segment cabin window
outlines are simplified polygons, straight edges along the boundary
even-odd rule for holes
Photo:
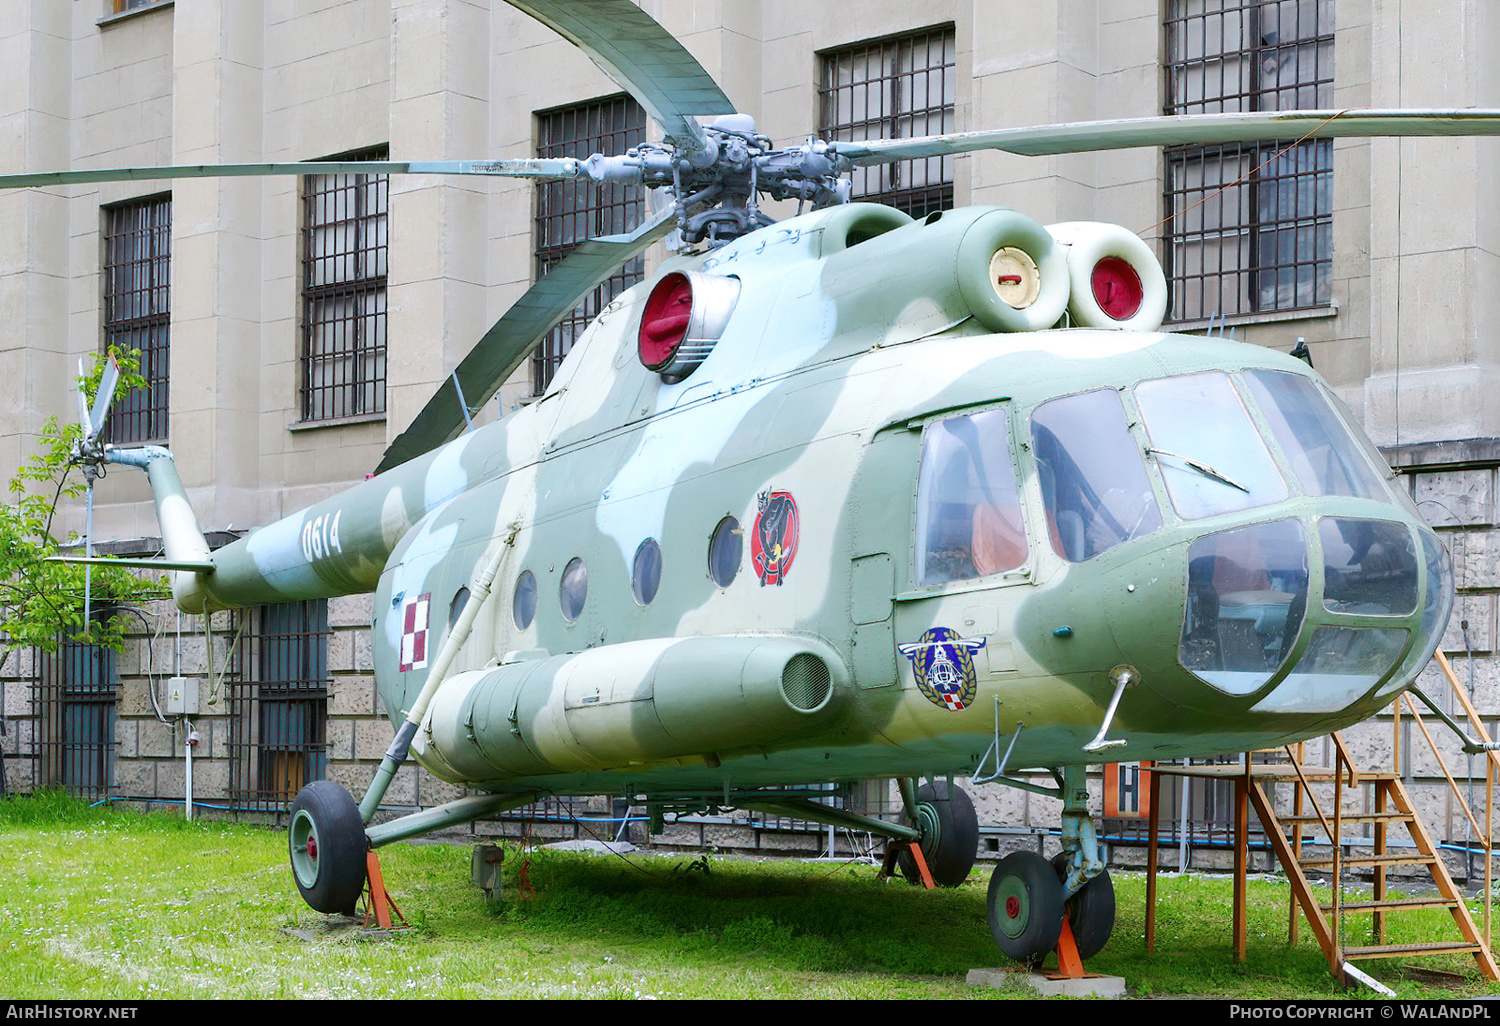
[[[1409,632],[1404,629],[1387,629],[1323,626],[1318,628],[1296,666],[1278,686],[1252,707],[1253,712],[1303,713],[1340,711],[1356,701],[1390,670],[1406,645]]]
[[[1287,498],[1288,490],[1228,375],[1214,372],[1141,382],[1134,390],[1151,443],[1148,451],[1158,466],[1175,509],[1184,518],[1193,519],[1270,504]]]
[[[1032,436],[1051,544],[1056,554],[1071,562],[1085,561],[1129,540],[1151,533],[1161,526],[1161,516],[1147,478],[1138,443],[1131,434],[1119,395],[1112,389],[1101,389],[1049,401],[1036,408],[1032,420]]]
[[[1402,524],[1364,519],[1327,517],[1318,521],[1324,568],[1324,607],[1330,611],[1360,615],[1409,615],[1417,608],[1418,578],[1415,547],[1409,530]]]
[[[519,576],[516,583],[513,598],[513,621],[518,629],[525,630],[530,626],[534,618],[537,604],[537,586],[535,577],[530,570],[524,570]]]
[[[587,569],[581,558],[575,557],[565,566],[559,588],[559,596],[561,612],[565,620],[570,623],[576,620],[584,608],[587,592]]]
[[[647,538],[638,548],[634,557],[632,572],[632,589],[635,600],[642,606],[649,605],[654,599],[659,588],[662,570],[662,557],[659,544],[653,539]]]
[[[721,587],[727,587],[737,576],[743,549],[743,538],[739,523],[733,516],[726,516],[717,525],[710,539],[708,559],[710,577]]]
[[[988,576],[1024,566],[1028,549],[1012,456],[1008,413],[999,409],[973,415],[953,418],[929,426],[924,441],[918,492],[917,533],[917,580],[922,586]]]
[[[1211,534],[1194,542],[1189,551],[1187,604],[1179,657],[1183,666],[1214,687],[1233,695],[1247,695],[1263,686],[1283,663],[1295,642],[1306,610],[1308,583],[1307,543],[1302,526],[1297,521],[1283,520]]]

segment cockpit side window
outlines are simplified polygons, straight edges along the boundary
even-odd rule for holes
[[[1161,516],[1149,484],[1138,445],[1130,431],[1119,395],[1111,389],[1101,389],[1048,401],[1037,407],[1032,418],[1032,435],[1051,543],[1057,554],[1070,562],[1080,562],[1161,527]]]
[[[1011,443],[1007,412],[992,410],[972,415],[952,418],[928,426],[924,442],[918,492],[917,537],[917,580],[923,586],[988,576],[1021,567],[1026,561],[1028,549],[1011,452]]]

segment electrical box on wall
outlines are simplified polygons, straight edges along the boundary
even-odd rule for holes
[[[174,676],[167,680],[162,711],[164,715],[171,716],[196,715],[198,711],[198,698],[199,682],[197,678]]]

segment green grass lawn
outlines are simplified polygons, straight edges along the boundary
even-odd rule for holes
[[[525,868],[535,895],[490,905],[469,882],[469,846],[401,843],[381,850],[383,873],[411,927],[380,939],[353,928],[333,929],[300,901],[287,868],[284,834],[264,828],[87,806],[55,796],[0,800],[0,998],[172,998],[992,998],[1016,995],[965,986],[967,969],[1003,964],[984,919],[988,873],[979,868],[961,889],[929,893],[902,883],[881,882],[872,865],[712,859],[707,873],[688,870],[690,856],[596,856],[542,851],[506,853],[507,877]],[[1159,882],[1156,953],[1144,952],[1144,876],[1125,872],[1115,876],[1119,912],[1114,937],[1087,968],[1123,977],[1132,997],[1360,998],[1371,993],[1340,989],[1304,927],[1299,945],[1286,947],[1286,886],[1275,881],[1252,881],[1249,957],[1243,964],[1232,960],[1228,879],[1164,875]],[[1421,966],[1463,973],[1469,983],[1441,987],[1405,977],[1397,964],[1367,963],[1361,967],[1408,999],[1500,993],[1478,979],[1472,958],[1424,959]],[[1453,936],[1451,918],[1438,911],[1392,924],[1396,937]]]

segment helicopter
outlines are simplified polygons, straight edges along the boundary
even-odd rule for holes
[[[290,807],[289,858],[298,892],[318,912],[351,912],[365,887],[367,851],[554,795],[630,794],[652,814],[757,808],[869,831],[904,847],[903,870],[953,887],[969,876],[978,846],[975,810],[953,776],[1031,789],[1062,802],[1062,856],[1015,852],[995,866],[988,890],[989,927],[1002,952],[1025,963],[1055,948],[1066,921],[1082,958],[1100,951],[1113,929],[1114,899],[1087,804],[1086,768],[1100,763],[1204,756],[1291,743],[1365,719],[1410,685],[1437,645],[1455,591],[1446,553],[1371,444],[1307,363],[1257,346],[1161,332],[1167,285],[1151,247],[1125,228],[1087,221],[1047,226],[995,206],[943,210],[917,220],[885,206],[851,202],[847,171],[892,160],[994,149],[1032,155],[1235,140],[1500,133],[1496,111],[1309,111],[1169,117],[775,148],[662,26],[624,0],[509,0],[577,45],[639,101],[664,132],[663,141],[585,160],[367,161],[90,170],[0,176],[0,188],[222,175],[416,173],[640,183],[672,200],[631,233],[587,240],[498,320],[389,449],[372,478],[211,552],[167,450],[101,442],[106,407],[86,407],[77,462],[141,468],[151,483],[166,556],[130,563],[170,572],[175,603],[188,613],[371,592],[376,683],[395,735],[361,800],[329,780],[307,784]],[[493,424],[470,429],[470,420],[545,332],[616,268],[674,232],[686,247],[597,315],[540,399]],[[408,760],[472,793],[438,808],[376,822],[385,788]],[[852,780],[895,779],[907,818],[895,824],[819,802]],[[800,214],[773,223],[760,197],[798,202]],[[1019,773],[1050,770],[1055,787]]]

